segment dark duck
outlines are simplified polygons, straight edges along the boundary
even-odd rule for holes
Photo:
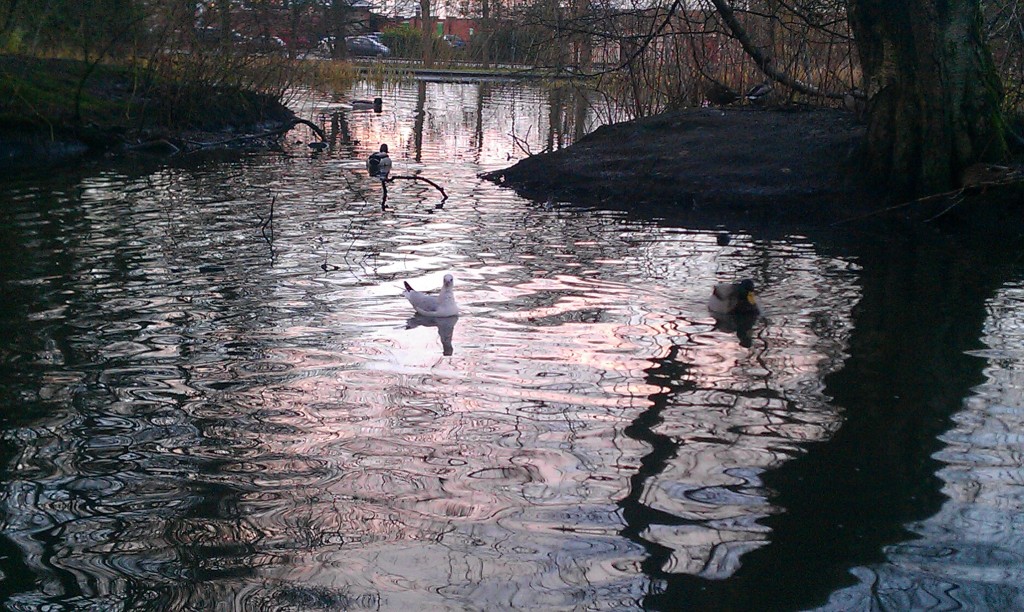
[[[392,163],[388,154],[388,145],[382,144],[379,151],[371,154],[367,161],[367,168],[368,172],[371,177],[378,177],[382,179],[387,179],[392,167]]]
[[[746,93],[745,98],[751,103],[760,105],[767,101],[768,97],[773,92],[773,87],[767,80],[762,83],[754,86]]]
[[[720,315],[735,314],[751,314],[759,312],[754,291],[754,282],[748,278],[736,283],[724,283],[716,285],[708,302],[708,308],[711,313]]]
[[[718,82],[711,82],[707,87],[705,97],[709,103],[719,106],[725,106],[733,103],[740,99],[740,95],[728,87]]]

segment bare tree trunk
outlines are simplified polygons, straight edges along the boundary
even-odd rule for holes
[[[578,68],[585,73],[590,72],[592,65],[592,37],[587,28],[583,28],[583,31],[577,34],[574,38],[574,56],[573,61]],[[574,15],[576,19],[583,23],[592,10],[588,0],[575,0],[575,4]]]
[[[481,40],[480,50],[481,54],[481,59],[484,68],[490,68],[491,64],[491,34],[493,30],[493,25],[491,21],[490,0],[481,0],[481,19],[480,21],[481,31],[475,35]]]
[[[331,0],[330,4],[326,9],[327,13],[326,15],[329,34],[333,37],[333,43],[331,46],[331,57],[336,59],[344,56],[347,51],[344,38],[348,32],[350,21],[350,4],[344,0]]]
[[[432,34],[433,22],[431,18],[430,8],[430,0],[420,0],[420,6],[422,34],[421,40],[422,42],[422,58],[424,67],[429,68],[433,66],[433,38]]]
[[[217,5],[217,9],[218,19],[220,27],[221,45],[225,47],[230,46],[232,39],[232,28],[233,26],[231,12],[231,4],[230,0],[218,0]]]
[[[922,194],[954,188],[960,171],[976,161],[1001,159],[1007,152],[1000,106],[1004,91],[983,36],[979,0],[850,0],[850,19],[866,79],[869,109],[866,149],[868,170],[902,195]]]

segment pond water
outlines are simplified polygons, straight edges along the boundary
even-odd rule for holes
[[[281,152],[213,160],[87,168],[0,183],[3,305],[0,309],[0,398],[2,402],[1,595],[9,609],[465,610],[470,609],[1024,609],[1024,351],[1024,283],[1015,245],[963,242],[930,228],[897,234],[850,229],[769,236],[738,223],[726,228],[688,227],[666,215],[642,215],[529,201],[477,177],[531,152],[564,146],[613,116],[537,84],[410,82],[379,87],[361,82],[343,99],[383,97],[384,112],[349,110],[328,97],[298,96],[299,115],[323,121],[336,146],[322,153],[309,150],[310,134],[296,129]],[[713,284],[748,277],[756,282],[763,314],[754,321],[714,320],[705,306]],[[462,314],[449,320],[414,317],[400,287],[435,290],[451,272]],[[381,183],[367,178],[363,159],[382,142],[389,143],[396,175],[429,177],[448,197],[423,181],[395,180],[382,207]]]

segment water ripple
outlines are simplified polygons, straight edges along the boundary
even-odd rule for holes
[[[281,155],[254,155],[213,167],[178,165],[69,178],[73,185],[7,192],[10,245],[24,261],[1,277],[12,304],[1,312],[7,403],[27,406],[4,424],[9,454],[3,493],[4,533],[32,578],[11,603],[16,610],[37,607],[47,601],[137,609],[269,608],[361,609],[592,608],[635,608],[657,586],[647,564],[654,550],[667,550],[659,571],[724,578],[736,571],[743,555],[770,537],[758,521],[776,511],[758,476],[835,432],[841,415],[822,393],[822,377],[842,363],[856,292],[851,264],[821,255],[800,239],[760,244],[740,234],[727,250],[711,234],[667,228],[618,213],[540,206],[477,178],[478,172],[506,164],[520,137],[539,150],[554,129],[544,108],[557,97],[541,87],[414,82],[383,86],[361,83],[346,96],[383,95],[388,113],[352,113],[344,119],[354,143],[319,154],[292,142]],[[746,338],[715,325],[703,303],[715,281],[751,275],[764,287],[765,314]],[[413,324],[402,281],[430,290],[451,272],[463,314],[448,325]],[[451,196],[441,208],[431,187],[396,181],[381,211],[379,184],[366,178],[361,158],[385,140],[399,169],[443,181]],[[302,102],[330,127],[332,99]],[[508,134],[512,116],[531,133]],[[273,241],[263,235],[274,202]],[[990,440],[1013,444],[1015,436],[1000,432]]]

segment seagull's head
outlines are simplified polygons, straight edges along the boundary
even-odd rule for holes
[[[454,281],[452,274],[446,274],[443,279],[443,286],[447,288],[452,288]]]

